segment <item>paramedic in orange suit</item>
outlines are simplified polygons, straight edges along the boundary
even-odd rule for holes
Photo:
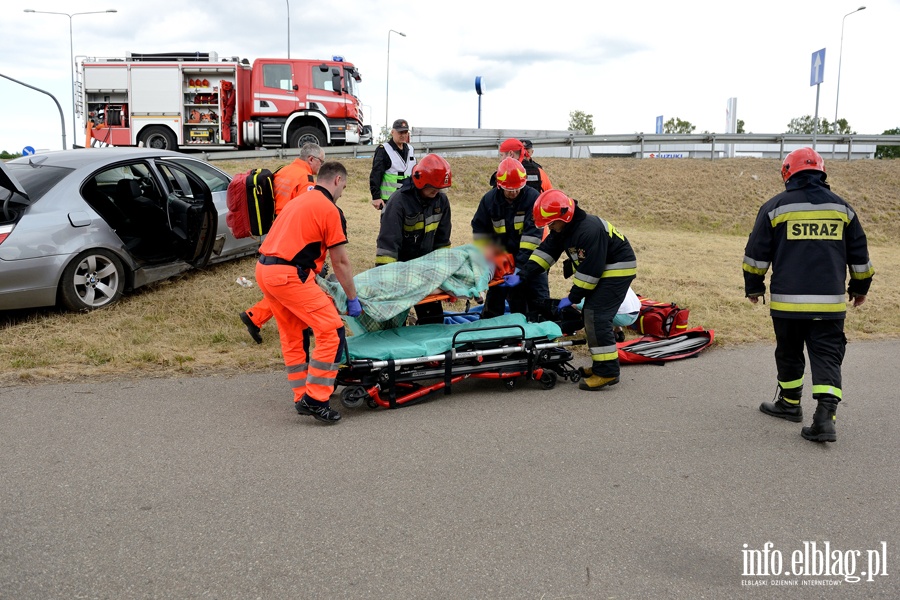
[[[316,143],[306,143],[301,147],[299,158],[274,173],[275,199],[275,213],[276,217],[291,200],[313,189],[315,185],[315,176],[326,159],[323,150]],[[239,315],[253,340],[259,345],[263,342],[259,329],[273,317],[267,301],[265,298]]]
[[[339,366],[345,357],[346,343],[343,322],[333,302],[317,284],[316,275],[321,271],[328,253],[336,277],[347,296],[347,315],[355,317],[362,313],[354,284],[350,260],[347,252],[346,220],[336,204],[346,186],[347,170],[340,162],[328,162],[321,166],[317,185],[299,202],[291,202],[275,221],[260,249],[260,255],[256,270],[257,281],[272,309],[278,326],[288,380],[293,390],[295,409],[301,415],[308,415],[326,423],[336,423],[342,416],[328,405]],[[310,336],[315,337],[315,346],[310,356]]]

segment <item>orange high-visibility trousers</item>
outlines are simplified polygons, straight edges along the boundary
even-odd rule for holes
[[[314,274],[307,272],[305,281],[301,280],[297,267],[286,265],[263,265],[258,263],[256,267],[256,279],[277,321],[288,380],[293,390],[294,402],[300,401],[306,395],[316,402],[327,402],[334,390],[337,371],[344,357],[346,342],[343,323],[332,301],[316,283]],[[316,338],[316,344],[310,357],[309,349],[310,333]]]
[[[260,328],[274,316],[268,301],[264,296],[260,301],[245,311],[255,325]]]

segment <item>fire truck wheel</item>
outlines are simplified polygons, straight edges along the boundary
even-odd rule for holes
[[[169,128],[162,126],[151,126],[142,130],[138,137],[138,141],[142,143],[145,148],[149,148],[157,150],[177,150],[177,140],[175,135]]]
[[[299,148],[305,143],[310,142],[318,144],[320,146],[325,146],[325,134],[318,128],[311,126],[305,126],[296,130],[290,135],[289,146],[293,148]]]

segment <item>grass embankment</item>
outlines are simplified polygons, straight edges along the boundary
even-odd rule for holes
[[[766,306],[752,306],[744,299],[740,266],[744,243],[760,205],[782,188],[777,161],[752,159],[679,161],[615,159],[583,160],[548,159],[543,162],[555,185],[581,201],[584,208],[613,222],[630,240],[638,255],[639,271],[634,287],[639,293],[691,308],[691,323],[715,329],[720,344],[746,343],[772,338]],[[260,299],[259,288],[242,288],[234,282],[239,275],[253,277],[255,260],[247,259],[185,274],[126,296],[116,307],[87,314],[70,314],[47,310],[1,315],[0,378],[9,381],[63,380],[128,373],[159,374],[227,372],[277,369],[282,364],[274,321],[264,328],[264,345],[252,344],[236,314]],[[894,229],[900,220],[900,161],[829,162],[832,187],[855,207],[867,232],[877,273],[869,301],[862,309],[848,311],[847,334],[853,340],[900,336],[900,243]],[[379,215],[368,203],[368,160],[345,160],[350,172],[350,184],[340,204],[348,219],[351,253],[357,273],[373,265]],[[483,158],[453,158],[454,186],[449,195],[453,206],[454,245],[470,241],[469,222],[497,160]],[[278,167],[283,161],[261,160],[217,164],[233,174],[254,166]],[[559,296],[569,289],[558,268],[551,273],[552,291]]]

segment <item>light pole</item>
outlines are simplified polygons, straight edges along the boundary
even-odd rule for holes
[[[859,8],[845,15],[842,20],[841,37],[839,56],[839,64],[837,84],[835,110],[835,114],[833,126],[835,134],[837,131],[838,109],[839,101],[840,83],[841,73],[842,51],[844,32],[844,26],[846,18],[851,15],[866,9],[866,6],[860,6]],[[835,158],[836,144],[833,144],[832,160]]]
[[[388,119],[389,109],[389,83],[390,61],[390,47],[391,33],[396,33],[405,38],[407,34],[391,29],[388,34],[387,57],[386,91],[385,123],[385,127],[388,128],[390,123]]]
[[[118,11],[114,9],[109,9],[102,11],[94,11],[74,13],[68,13],[45,11],[41,11],[30,9],[23,10],[27,13],[60,15],[68,17],[69,21],[70,47],[71,98],[72,109],[73,147],[77,135],[75,109],[75,72],[74,55],[73,36],[72,19],[74,16],[94,14],[113,13]]]
[[[291,48],[290,37],[290,0],[285,0],[287,7],[287,58],[290,59],[290,52]]]

